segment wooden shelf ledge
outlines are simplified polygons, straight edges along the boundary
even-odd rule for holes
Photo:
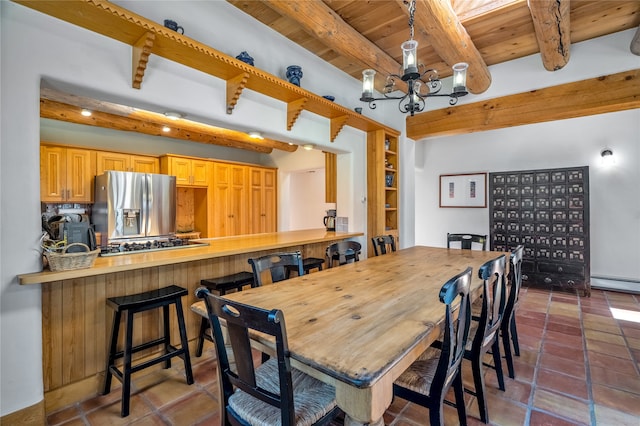
[[[305,110],[324,117],[330,120],[330,141],[334,140],[345,125],[367,132],[381,129],[393,134],[399,134],[399,132],[385,125],[325,99],[262,70],[258,69],[188,37],[168,29],[161,25],[105,0],[67,0],[62,8],[59,3],[48,0],[12,0],[17,3],[132,46],[132,87],[140,88],[150,54],[154,54],[227,81],[226,110],[230,115],[238,100],[243,89],[249,89],[281,101],[287,104],[287,129],[290,131],[301,111]]]

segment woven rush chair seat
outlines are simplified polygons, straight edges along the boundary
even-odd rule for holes
[[[432,383],[436,373],[441,353],[441,350],[434,347],[430,347],[415,361],[411,365],[408,369],[403,372],[396,382],[406,388],[423,395],[429,396]]]
[[[295,369],[292,369],[293,395],[293,401],[295,409],[295,424],[299,426],[313,425],[335,409],[336,405],[334,388],[315,379]],[[281,410],[262,401],[238,389],[229,399],[229,408],[234,411],[237,415],[252,425],[272,425],[279,424],[281,416]],[[275,394],[279,394],[279,385],[277,360],[272,358],[256,368],[256,381],[259,386]]]

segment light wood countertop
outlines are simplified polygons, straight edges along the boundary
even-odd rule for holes
[[[201,239],[196,241],[207,242],[209,246],[198,246],[173,250],[153,251],[106,257],[98,257],[93,267],[84,269],[56,272],[46,270],[38,272],[21,274],[17,276],[20,284],[35,284],[100,275],[111,273],[179,263],[196,261],[247,253],[265,250],[270,250],[294,246],[339,240],[365,235],[361,232],[328,232],[324,229],[305,230],[245,235],[232,237],[210,238]]]

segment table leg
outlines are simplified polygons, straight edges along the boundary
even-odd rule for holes
[[[384,377],[379,380],[371,388],[358,388],[339,381],[335,381],[336,397],[337,404],[345,413],[345,426],[358,426],[363,425],[380,426],[384,426],[383,417],[386,410],[391,404],[393,397],[393,390],[392,381],[388,383],[388,379]]]

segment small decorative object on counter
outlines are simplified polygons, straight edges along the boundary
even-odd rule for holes
[[[335,97],[330,95],[325,95],[322,97],[332,102],[336,101],[335,100]]]
[[[359,114],[362,114],[362,107],[357,107],[353,109],[355,110],[354,111]]]
[[[286,73],[286,77],[289,82],[297,86],[300,86],[300,81],[303,76],[303,74],[301,66],[295,65],[291,65],[287,67]]]
[[[168,28],[181,34],[184,34],[184,30],[182,26],[179,26],[177,22],[169,19],[165,19],[164,22],[164,26]]]
[[[254,66],[254,58],[249,55],[246,51],[242,51],[236,58],[237,59],[248,64],[252,66]]]
[[[44,245],[44,255],[50,270],[55,272],[62,271],[88,268],[92,267],[101,249],[98,249],[91,251],[87,245],[82,243],[73,243],[66,245],[57,245],[55,250],[49,250]],[[68,249],[72,247],[82,247],[86,252],[81,252],[67,253]]]

